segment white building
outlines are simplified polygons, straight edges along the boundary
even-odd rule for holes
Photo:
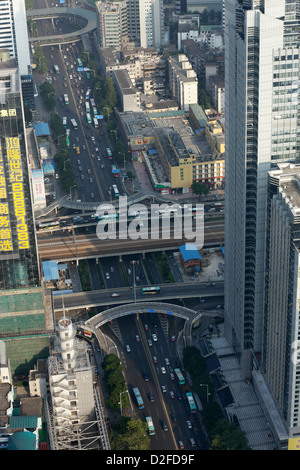
[[[169,57],[169,84],[172,95],[176,100],[181,109],[185,111],[189,111],[189,105],[198,103],[198,81],[197,76],[186,56],[184,54],[180,54],[177,56],[173,56]]]
[[[155,46],[153,47],[159,48],[162,44],[163,40],[164,28],[163,20],[164,16],[163,7],[163,0],[139,0],[139,8],[140,30],[140,46],[145,48]]]

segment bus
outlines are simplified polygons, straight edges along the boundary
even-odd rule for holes
[[[66,142],[67,148],[70,148],[70,142],[69,135],[66,135]]]
[[[54,67],[54,70],[56,74],[60,74],[60,71],[58,66],[56,65],[52,66]]]
[[[69,99],[67,94],[64,94],[64,101],[67,106],[69,103]]]
[[[94,126],[97,130],[98,126],[99,128],[98,119],[94,117],[93,120]]]
[[[78,128],[78,127],[77,123],[75,119],[71,119],[71,123],[73,127],[74,130],[77,130]]]
[[[160,294],[161,288],[159,287],[150,287],[146,288],[142,288],[142,294],[145,295],[151,295]]]
[[[67,117],[63,117],[63,126],[66,130],[67,126]]]
[[[90,104],[92,108],[96,106],[94,98],[91,98],[90,100]]]
[[[155,435],[155,429],[154,427],[152,418],[150,416],[145,418],[146,420],[146,421],[148,428],[148,432],[150,436],[153,435]]]
[[[85,108],[87,113],[90,113],[90,106],[88,101],[86,101],[85,104]]]
[[[112,159],[112,153],[110,148],[106,148],[106,152],[108,156],[109,159]]]
[[[92,109],[94,117],[95,116],[99,115],[98,114],[98,111],[95,105],[94,107],[93,105]]]
[[[91,124],[92,122],[91,115],[88,113],[86,113],[86,118],[88,123]]]
[[[114,194],[116,198],[119,198],[119,193],[118,189],[116,185],[112,185],[112,187]]]
[[[110,214],[104,214],[103,216],[99,217],[98,216],[98,220],[109,220],[107,221],[114,220],[118,220],[118,215],[117,213],[114,213]]]
[[[85,99],[88,100],[90,96],[91,90],[90,88],[89,88],[86,93],[85,95]]]
[[[180,369],[175,367],[174,372],[177,378],[180,385],[184,385],[185,383],[185,379]]]
[[[38,223],[37,227],[39,231],[40,230],[45,230],[49,229],[58,228],[60,227],[59,221],[54,221],[52,222]]]
[[[83,64],[80,58],[77,58],[77,61],[78,67],[82,67],[83,65]]]
[[[144,403],[139,390],[136,386],[134,389],[133,387],[133,392],[135,396],[138,408],[141,409],[145,408],[144,407]]]
[[[196,413],[197,410],[194,398],[192,393],[190,392],[186,392],[186,395],[190,409],[192,413]]]

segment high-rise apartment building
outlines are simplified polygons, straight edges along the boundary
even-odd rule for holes
[[[20,71],[24,104],[29,106],[32,110],[35,107],[31,64],[26,15],[25,4],[25,0],[0,0],[0,49],[9,49],[11,58],[15,58]]]
[[[227,337],[240,355],[243,374],[248,377],[251,366],[251,357],[253,352],[258,354],[263,351],[263,325],[265,273],[265,245],[266,239],[268,171],[281,162],[299,162],[300,158],[299,140],[297,133],[299,122],[299,2],[287,0],[262,0],[256,1],[226,0],[225,7],[225,109],[226,123],[225,138],[226,166],[225,191],[226,214],[225,219],[225,254],[226,268],[225,291],[225,324]]]
[[[100,45],[100,47],[121,47],[128,42],[127,10],[127,0],[119,1],[96,2],[97,16],[97,33]]]
[[[126,0],[114,1],[110,1],[96,2],[97,26],[97,31],[100,47],[121,47],[129,41],[138,46],[146,48],[153,46],[159,48],[163,43],[164,25],[163,20],[164,16],[162,0]]]

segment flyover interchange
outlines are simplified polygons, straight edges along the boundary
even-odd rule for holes
[[[33,43],[38,42],[42,46],[71,43],[81,40],[82,36],[90,33],[95,30],[97,26],[96,21],[96,14],[91,11],[78,8],[66,7],[54,8],[34,9],[26,11],[27,20],[40,20],[50,18],[56,18],[61,16],[68,17],[79,17],[84,19],[87,21],[87,25],[80,30],[69,33],[59,35],[36,37],[30,37],[28,42]]]

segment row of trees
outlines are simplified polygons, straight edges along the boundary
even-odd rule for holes
[[[184,347],[183,354],[183,364],[186,370],[190,374],[192,381],[192,390],[198,394],[202,401],[203,405],[203,421],[210,438],[210,450],[250,450],[245,434],[236,424],[228,421],[219,405],[216,401],[207,401],[207,399],[212,398],[215,392],[215,388],[207,372],[207,368],[205,360],[202,356],[199,349],[193,346]]]
[[[54,157],[55,165],[60,178],[62,190],[67,193],[69,192],[71,187],[75,186],[75,182],[73,169],[71,164],[71,160],[72,156],[70,151],[66,143],[66,132],[63,126],[62,120],[60,116],[56,113],[51,113],[50,126],[58,146],[58,150]]]

